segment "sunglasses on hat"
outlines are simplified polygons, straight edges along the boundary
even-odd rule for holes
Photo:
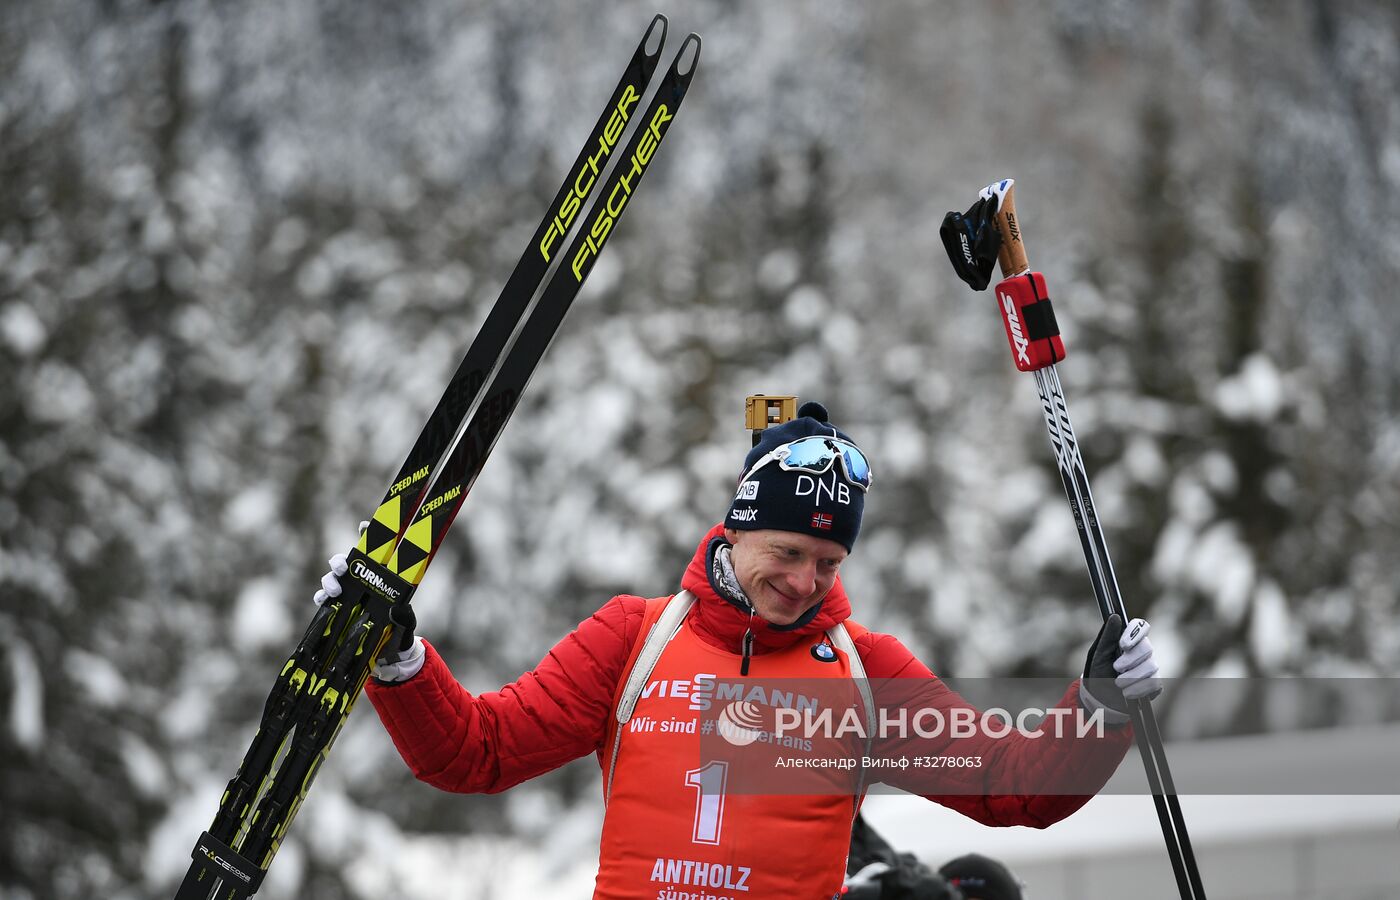
[[[849,483],[863,491],[868,490],[872,477],[868,461],[855,445],[837,438],[824,436],[808,436],[779,446],[763,455],[740,479],[741,484],[769,463],[777,462],[784,471],[800,471],[812,474],[825,474],[839,461],[846,479]]]

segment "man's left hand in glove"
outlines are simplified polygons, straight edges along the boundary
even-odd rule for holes
[[[1147,636],[1151,626],[1144,619],[1134,618],[1125,628],[1121,617],[1114,613],[1105,623],[1089,649],[1079,695],[1081,706],[1090,713],[1103,709],[1106,723],[1118,726],[1130,721],[1129,701],[1150,700],[1162,691],[1151,644]]]

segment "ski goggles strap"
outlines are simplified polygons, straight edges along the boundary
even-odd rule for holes
[[[872,475],[868,461],[860,449],[853,444],[835,437],[815,435],[802,438],[779,446],[763,455],[740,479],[740,484],[748,480],[766,465],[776,461],[784,471],[800,471],[812,474],[824,474],[829,471],[839,462],[847,482],[863,491],[867,491],[871,483]]]

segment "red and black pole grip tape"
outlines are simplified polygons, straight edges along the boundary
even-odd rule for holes
[[[1020,371],[1029,372],[1046,368],[1057,363],[1065,358],[1065,350],[1043,275],[1037,272],[1031,272],[1005,279],[998,284],[995,291],[1001,311],[1004,327],[1015,365]]]

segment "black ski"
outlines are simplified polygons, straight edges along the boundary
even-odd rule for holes
[[[665,16],[657,15],[644,35],[615,90],[522,255],[383,498],[365,536],[370,547],[379,548],[401,536],[401,529],[387,523],[407,520],[424,496],[432,466],[440,460],[480,395],[481,390],[542,281],[612,159],[660,60],[668,24]]]
[[[689,36],[622,154],[616,150],[631,124],[660,55],[668,23],[659,14],[652,22],[604,112],[478,334],[350,556],[351,568],[342,596],[321,606],[268,696],[258,732],[225,793],[212,826],[195,845],[192,863],[175,900],[238,900],[252,895],[257,889],[309,787],[367,679],[372,661],[393,633],[392,610],[408,603],[531,375],[666,132],[698,62],[699,37]],[[556,259],[560,263],[530,315],[519,325],[539,285]],[[588,216],[590,228],[562,250],[574,223]],[[589,208],[588,201],[602,181],[598,202]],[[488,376],[505,354],[495,377]]]

